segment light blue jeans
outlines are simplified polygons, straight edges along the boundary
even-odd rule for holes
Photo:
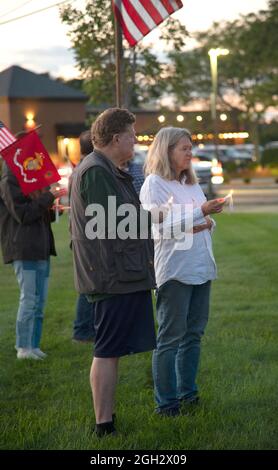
[[[158,289],[157,302],[157,315],[158,325],[157,348],[153,354],[153,374],[155,390],[155,399],[157,406],[157,412],[162,412],[171,408],[179,408],[179,399],[189,399],[198,394],[196,382],[196,377],[199,363],[201,338],[204,332],[208,319],[209,309],[210,281],[200,285],[188,285],[172,280],[163,285]]]
[[[39,348],[42,333],[43,315],[43,310],[47,296],[50,267],[50,261],[49,260],[29,261],[18,260],[13,262],[15,272],[20,289],[20,297],[16,325],[16,348],[24,348],[28,349]]]

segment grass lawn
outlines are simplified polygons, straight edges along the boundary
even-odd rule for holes
[[[42,347],[49,355],[45,361],[17,361],[14,347],[14,334],[18,295],[16,280],[11,267],[0,264],[1,310],[0,333],[0,398],[1,402],[0,449],[162,449],[276,449],[278,441],[278,396],[277,392],[278,376],[277,316],[278,312],[278,253],[277,246],[278,218],[271,214],[222,214],[216,218],[218,226],[214,238],[215,255],[218,265],[219,279],[213,285],[210,320],[203,342],[202,358],[198,382],[200,387],[201,403],[192,415],[175,418],[161,418],[153,414],[154,409],[151,370],[151,353],[141,354],[121,359],[118,391],[117,424],[118,437],[108,437],[100,441],[93,437],[91,430],[94,422],[88,376],[91,360],[91,346],[72,344],[71,338],[76,296],[73,285],[71,254],[69,249],[66,217],[54,226],[59,256],[52,263],[52,273],[43,334]]]

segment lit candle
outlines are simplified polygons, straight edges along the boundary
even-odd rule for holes
[[[233,199],[233,194],[234,190],[232,189],[226,197],[224,198],[226,201],[229,200],[229,210],[232,211],[234,210]]]
[[[55,222],[58,223],[59,221],[59,199],[56,199],[55,204]]]
[[[167,203],[168,201],[168,205],[171,209],[171,207],[173,203],[173,198],[174,200],[173,195],[171,195],[168,200]]]

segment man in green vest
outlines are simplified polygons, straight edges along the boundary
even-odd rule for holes
[[[156,347],[152,304],[151,289],[155,287],[153,264],[153,243],[151,239],[149,219],[145,217],[137,194],[132,183],[132,176],[119,168],[132,158],[136,139],[134,127],[135,117],[127,109],[111,108],[102,113],[92,125],[91,133],[94,151],[83,160],[73,174],[71,192],[71,231],[74,267],[75,287],[80,294],[86,294],[88,298],[95,306],[95,328],[96,332],[94,354],[90,376],[96,421],[95,432],[99,437],[115,433],[115,393],[119,358],[126,355],[152,350]],[[123,226],[125,210],[133,210],[133,225],[137,227],[136,236],[123,234],[119,227]],[[140,236],[142,227],[145,222],[144,237]],[[98,221],[98,212],[105,217]]]

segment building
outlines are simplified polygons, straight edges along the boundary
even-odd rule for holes
[[[61,165],[69,159],[74,163],[78,163],[80,154],[79,143],[79,136],[89,125],[103,109],[95,108],[88,103],[88,97],[81,91],[68,86],[61,82],[52,78],[47,74],[38,74],[18,66],[13,66],[0,72],[0,120],[15,134],[21,131],[30,130],[39,126],[38,132],[45,146],[56,165]],[[201,144],[212,143],[214,139],[209,107],[202,106],[202,110],[190,110],[192,109],[172,111],[165,108],[156,110],[136,109],[132,110],[136,116],[136,129],[139,144],[148,146],[152,141],[155,134],[162,126],[175,126],[189,128],[193,135],[194,144]],[[241,143],[248,137],[248,133],[242,132],[237,119],[230,111],[219,111],[218,138],[220,143]]]
[[[31,130],[37,126],[41,126],[38,131],[42,141],[54,161],[59,163],[69,157],[73,162],[77,162],[79,158],[79,145],[78,138],[81,132],[85,130],[86,108],[87,96],[82,92],[72,88],[54,79],[50,78],[48,74],[38,74],[17,66],[13,66],[0,72],[0,118],[13,134],[26,130]]]
[[[168,126],[185,127],[191,131],[194,144],[212,144],[214,141],[214,132],[210,109],[203,106],[203,110],[188,110],[184,111],[180,110],[173,111],[165,108],[149,110],[145,109],[130,109],[136,115],[136,131],[139,144],[147,146],[151,144],[155,135],[161,127]],[[226,110],[218,110],[219,117],[217,138],[219,142],[224,144],[243,143],[249,137],[249,133],[244,131],[244,127],[242,128],[238,121],[238,113],[231,112]],[[88,122],[93,122],[101,110],[90,105],[87,105],[87,118]]]

